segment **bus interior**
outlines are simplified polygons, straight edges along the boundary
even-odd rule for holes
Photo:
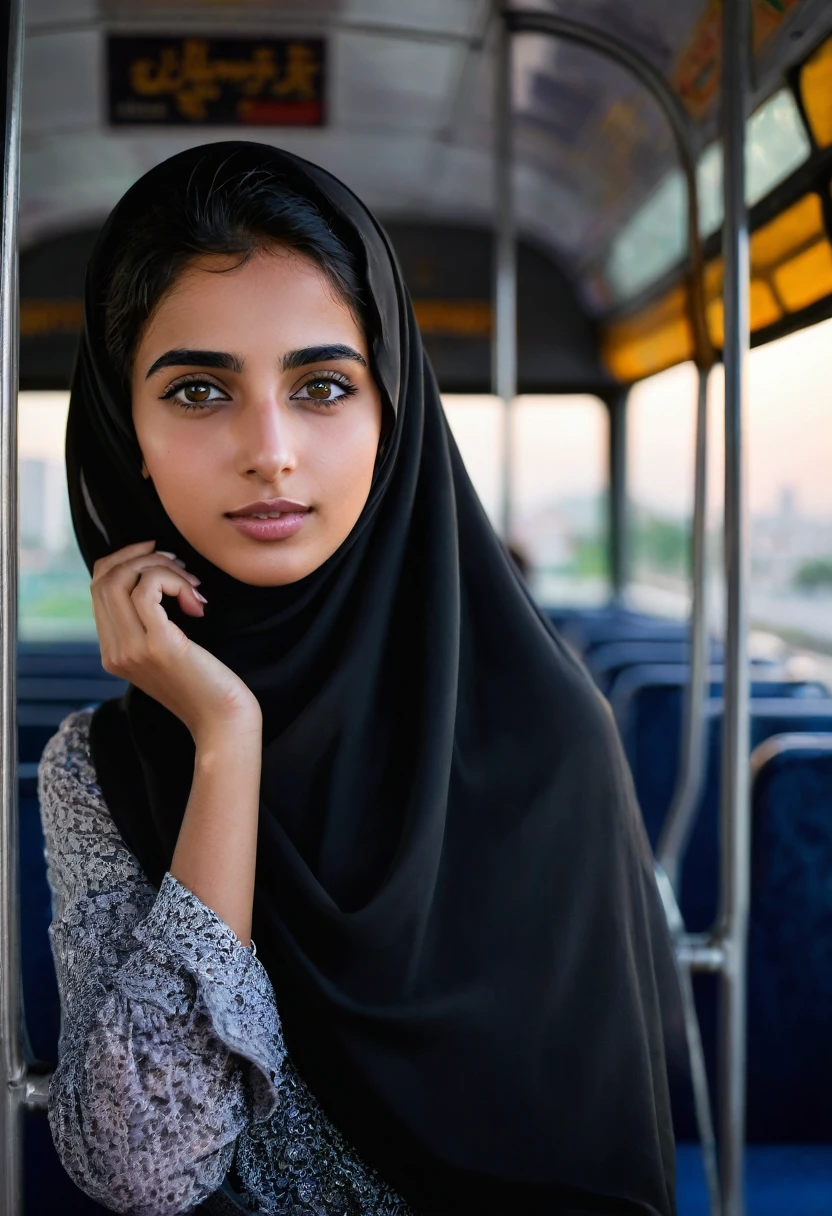
[[[103,219],[132,181],[175,151],[217,138],[269,141],[327,167],[363,197],[390,231],[457,442],[496,529],[515,551],[535,596],[610,702],[632,771],[674,940],[686,1012],[686,1058],[670,1061],[676,1124],[679,1216],[820,1216],[832,1212],[832,502],[829,372],[832,346],[832,4],[825,0],[517,0],[30,0],[9,0],[3,25],[5,166],[0,284],[0,634],[2,820],[0,824],[0,1212],[9,1216],[89,1216],[102,1210],[75,1187],[56,1159],[45,1114],[50,1072],[57,1058],[60,1012],[47,928],[51,917],[38,806],[37,765],[44,745],[69,711],[119,694],[121,684],[101,668],[85,571],[71,533],[62,460],[68,391],[81,317],[85,265]]]

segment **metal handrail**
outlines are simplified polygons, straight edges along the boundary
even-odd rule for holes
[[[749,557],[744,459],[746,371],[749,342],[749,265],[748,220],[745,193],[745,131],[751,49],[751,0],[725,0],[722,19],[722,94],[724,222],[723,231],[725,337],[723,355],[725,374],[725,535],[726,626],[721,803],[720,911],[716,928],[727,957],[720,978],[719,1096],[720,1166],[724,1216],[742,1216],[745,1210],[743,1185],[746,1053],[747,949],[750,891],[750,834],[748,612]]]
[[[27,1077],[20,1016],[20,946],[18,861],[19,857],[16,698],[17,591],[17,367],[18,331],[17,232],[19,188],[21,91],[23,48],[23,0],[8,0],[5,10],[7,45],[1,49],[6,54],[2,216],[0,220],[0,1074],[0,1211],[11,1216],[21,1211],[22,1189],[22,1111],[33,1084]]]
[[[636,49],[596,28],[562,16],[522,10],[507,10],[503,16],[509,31],[546,34],[594,48],[626,68],[651,92],[670,123],[686,183],[688,202],[688,308],[694,343],[694,358],[698,371],[698,383],[693,515],[691,537],[692,565],[692,598],[690,622],[690,674],[683,717],[680,773],[656,856],[677,891],[678,873],[697,813],[705,766],[703,706],[707,695],[708,637],[707,610],[707,403],[708,374],[717,360],[707,324],[704,284],[704,259],[699,223],[699,199],[697,175],[688,119],[675,92],[660,71]]]
[[[494,303],[494,332],[492,352],[493,365],[492,369],[493,391],[502,401],[503,415],[501,531],[506,544],[512,540],[512,480],[513,470],[512,403],[517,391],[517,255],[512,183],[513,169],[512,74],[511,68],[512,39],[504,22],[498,20],[496,27],[495,65],[494,162],[495,228],[493,287]]]
[[[708,697],[709,637],[707,605],[707,482],[708,392],[709,369],[700,367],[698,373],[693,517],[691,533],[691,575],[692,597],[690,619],[689,674],[682,721],[679,776],[656,848],[656,857],[674,891],[678,896],[681,867],[698,812],[705,774],[706,760],[704,707]]]
[[[715,355],[708,330],[705,303],[703,271],[703,254],[699,228],[699,208],[696,163],[690,135],[690,123],[676,93],[661,72],[635,48],[614,36],[585,23],[561,16],[532,10],[507,9],[502,13],[506,27],[510,32],[548,35],[593,48],[627,69],[655,98],[671,127],[686,183],[688,200],[688,247],[690,260],[689,281],[689,311],[694,341],[695,359],[699,367],[711,368],[715,361]]]
[[[532,11],[506,9],[502,14],[506,28],[511,32],[549,35],[593,48],[626,68],[652,93],[671,125],[686,182],[688,195],[688,240],[690,261],[688,303],[699,377],[693,535],[694,582],[691,621],[691,670],[683,742],[684,765],[673,809],[674,824],[681,830],[672,839],[671,866],[676,871],[696,813],[704,766],[704,724],[708,655],[705,576],[706,556],[707,378],[716,359],[708,330],[704,294],[703,255],[699,227],[698,183],[688,119],[669,83],[653,64],[631,46],[591,26],[565,17]],[[673,908],[680,924],[673,931],[683,1005],[685,1027],[696,1100],[696,1110],[712,1216],[720,1216],[721,1208],[713,1127],[702,1046],[691,983],[693,960],[680,952],[682,944],[688,947],[672,883],[666,880],[659,865],[660,891],[664,891],[663,901],[669,925]],[[510,167],[501,168],[499,158],[496,168],[501,212],[513,226],[510,202]],[[514,328],[514,317],[498,316],[497,345],[509,324]],[[502,113],[501,122],[509,124],[510,114]]]

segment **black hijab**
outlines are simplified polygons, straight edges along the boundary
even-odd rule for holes
[[[355,196],[321,169],[263,144],[221,143],[187,151],[157,166],[131,188],[108,219],[88,267],[83,333],[70,404],[67,457],[74,528],[87,564],[127,543],[153,538],[201,577],[210,608],[203,621],[177,616],[178,623],[244,678],[264,708],[264,752],[252,936],[272,981],[292,1060],[326,1111],[361,1153],[418,1211],[470,1213],[673,1213],[673,1150],[659,993],[673,969],[646,842],[626,765],[607,706],[531,601],[482,510],[449,431],[396,259],[383,230]],[[150,482],[143,479],[127,390],[105,348],[103,299],[122,240],[162,193],[213,189],[248,168],[264,169],[316,205],[357,256],[366,295],[374,372],[395,420],[366,505],[348,540],[320,569],[288,588],[254,588],[234,581],[191,548],[166,515]],[[171,860],[190,789],[194,748],[185,726],[133,687],[122,701],[107,703],[94,715],[91,740],[97,774],[114,821],[151,881],[158,886]]]

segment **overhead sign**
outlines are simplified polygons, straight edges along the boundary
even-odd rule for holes
[[[315,38],[252,38],[141,36],[111,34],[108,39],[109,122],[114,125],[241,126],[322,126],[325,120],[325,41]]]

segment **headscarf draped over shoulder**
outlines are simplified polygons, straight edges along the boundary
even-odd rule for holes
[[[105,553],[150,537],[182,557],[203,582],[211,613],[177,622],[246,680],[263,707],[265,742],[252,936],[271,979],[293,1061],[330,1117],[363,1155],[418,1211],[463,1213],[621,1213],[668,1216],[674,1211],[672,1133],[659,992],[674,971],[647,845],[626,764],[607,705],[533,603],[486,518],[451,436],[394,253],[379,223],[345,186],[315,166],[268,146],[241,142],[195,147],[156,167],[130,189],[107,221],[89,265],[82,341],[72,389],[66,456],[75,531],[88,566]],[[106,353],[105,290],[126,234],[163,194],[188,200],[254,168],[313,202],[355,256],[365,292],[373,371],[394,421],[366,506],[348,539],[321,568],[290,587],[256,588],[235,581],[192,549],[167,516],[141,467],[127,388]],[[133,687],[123,700],[100,707],[93,720],[91,749],[104,796],[123,837],[157,886],[170,864],[189,793],[194,754],[189,732],[158,703]]]

